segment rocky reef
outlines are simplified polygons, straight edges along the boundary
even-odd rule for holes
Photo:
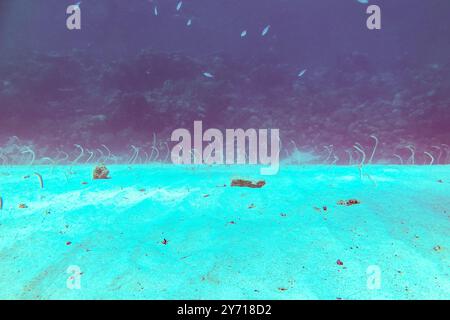
[[[347,164],[358,161],[359,154],[354,145],[364,147],[368,157],[376,143],[378,148],[372,162],[397,163],[401,162],[430,163],[431,155],[436,163],[449,163],[450,124],[450,64],[416,65],[399,58],[396,65],[383,70],[371,64],[364,54],[352,53],[338,59],[333,67],[312,66],[300,76],[297,66],[279,63],[276,59],[257,59],[237,60],[220,53],[196,59],[181,53],[167,53],[144,50],[131,59],[115,60],[102,60],[90,57],[86,52],[74,51],[69,54],[29,53],[1,59],[0,65],[0,147],[0,160],[4,163],[51,162],[92,161],[116,155],[115,162],[127,162],[132,156],[136,162],[145,162],[158,157],[158,161],[168,161],[169,135],[174,129],[183,127],[190,128],[194,120],[202,120],[205,126],[219,128],[279,128],[282,140],[282,157],[294,163],[305,152],[313,156],[299,160],[325,163]],[[75,144],[85,147],[81,158]],[[136,158],[131,153],[138,149]]]

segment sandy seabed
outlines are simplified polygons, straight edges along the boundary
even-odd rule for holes
[[[322,166],[282,166],[278,175],[261,177],[257,167],[222,166],[218,167],[182,167],[156,164],[143,166],[110,166],[111,180],[92,180],[92,166],[28,167],[0,167],[0,191],[3,207],[0,211],[0,298],[5,299],[380,299],[450,299],[450,171],[448,166],[366,166],[361,177],[357,167]],[[265,187],[253,189],[229,186],[234,178],[266,181]],[[369,276],[366,269],[375,265],[381,272],[381,287],[377,290],[367,286]],[[71,272],[75,266],[80,272],[80,289],[70,289]],[[354,205],[338,204],[351,199],[358,200]],[[42,189],[35,171],[42,176],[44,184]]]

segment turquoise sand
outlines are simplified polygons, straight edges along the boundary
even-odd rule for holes
[[[446,299],[450,298],[450,214],[450,171],[448,166],[366,166],[361,177],[357,167],[319,166],[282,166],[278,175],[261,177],[258,167],[246,166],[188,167],[156,164],[143,166],[110,166],[111,180],[92,180],[92,166],[30,167],[0,167],[0,194],[4,205],[0,213],[0,299],[11,299]],[[267,181],[261,189],[229,187],[233,178]],[[375,288],[368,286],[367,268],[375,265],[380,271],[380,286]],[[78,287],[68,286],[71,268],[75,267],[80,269]],[[352,206],[338,205],[338,201],[352,199],[361,202]],[[35,172],[41,174],[45,183],[42,189]]]

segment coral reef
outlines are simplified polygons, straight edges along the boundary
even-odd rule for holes
[[[98,165],[100,166],[96,166],[93,172],[93,179],[96,180],[110,179],[109,173],[110,173],[106,166],[102,165]]]
[[[131,145],[140,146],[140,162],[169,160],[167,140],[174,129],[191,125],[194,120],[202,120],[210,127],[223,128],[281,128],[282,157],[296,163],[300,150],[313,156],[309,162],[335,164],[356,164],[361,155],[352,147],[358,142],[369,156],[374,142],[370,135],[376,135],[380,142],[372,163],[407,163],[415,159],[415,164],[442,164],[450,162],[449,147],[450,65],[418,65],[402,62],[388,70],[373,66],[364,54],[351,53],[339,60],[334,67],[309,68],[307,73],[299,78],[297,66],[258,59],[244,61],[217,54],[197,59],[181,53],[166,53],[144,50],[132,59],[101,61],[77,50],[67,54],[22,54],[0,62],[0,105],[2,109],[0,143],[0,160],[4,163],[63,163],[75,159],[79,153],[73,146],[77,144],[86,148],[85,156],[79,161],[92,162],[107,157],[110,162],[125,162]],[[215,77],[209,78],[204,76],[205,69]],[[411,146],[415,151],[415,158],[411,160]],[[36,160],[32,159],[31,149],[35,152]]]

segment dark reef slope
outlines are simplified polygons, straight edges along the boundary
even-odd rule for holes
[[[395,161],[394,152],[408,154],[408,150],[394,150],[400,146],[412,144],[419,150],[432,152],[438,145],[444,152],[449,141],[450,108],[450,65],[425,65],[418,67],[399,58],[397,67],[386,70],[379,70],[371,64],[364,54],[354,53],[342,57],[333,68],[318,68],[309,70],[299,79],[297,66],[281,63],[275,58],[239,60],[219,54],[213,54],[198,60],[179,53],[169,54],[144,50],[133,58],[107,62],[93,58],[78,51],[66,55],[37,53],[30,55],[12,57],[0,65],[1,143],[5,144],[14,135],[39,148],[72,148],[75,143],[92,148],[105,144],[119,152],[129,152],[129,144],[144,145],[151,143],[153,132],[161,139],[169,138],[171,131],[180,127],[191,128],[194,120],[203,120],[205,127],[230,128],[280,128],[285,150],[283,156],[296,145],[326,156],[324,146],[332,144],[343,164],[349,161],[344,152],[356,142],[369,146],[373,144],[370,135],[375,135],[381,140],[377,158]],[[214,78],[204,77],[204,71],[213,74]]]

